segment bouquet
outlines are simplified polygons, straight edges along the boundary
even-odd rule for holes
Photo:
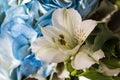
[[[0,80],[120,80],[120,22],[119,24],[120,18],[120,0],[0,0]]]

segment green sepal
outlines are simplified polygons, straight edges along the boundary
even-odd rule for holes
[[[92,70],[88,70],[86,71],[80,75],[83,76],[91,80],[115,80],[111,77],[102,75],[103,74],[96,72],[98,71]]]
[[[117,57],[116,46],[119,41],[119,39],[115,37],[105,42],[102,48],[102,49],[104,52],[106,57],[109,58],[112,56]]]
[[[119,58],[115,58],[113,57],[109,59],[107,58],[100,60],[105,64],[106,64],[107,67],[112,69],[119,68],[120,68],[120,59]]]
[[[65,62],[65,67],[67,70],[68,71],[71,73],[73,70],[74,72],[74,70],[71,65],[71,60],[69,60]]]
[[[71,72],[71,75],[74,76],[79,76],[82,72],[83,74],[83,70],[75,70]]]
[[[94,41],[93,48],[94,51],[96,51],[100,49],[101,49],[105,42],[115,36],[113,34],[106,26],[106,24],[100,24],[97,26],[100,30],[100,31],[97,35]]]

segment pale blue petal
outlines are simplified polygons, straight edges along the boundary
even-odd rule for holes
[[[31,19],[28,17],[30,17],[27,12],[27,8],[23,5],[21,5],[19,6],[9,8],[6,12],[6,16],[5,20],[7,21],[15,17],[20,17],[25,20]]]
[[[4,23],[1,27],[1,33],[7,33],[14,38],[20,35],[23,35],[27,38],[32,41],[33,40],[36,38],[37,34],[35,30],[28,24],[25,23],[21,18],[17,17],[13,18],[9,21]]]
[[[22,75],[26,76],[30,76],[28,75],[35,73],[41,66],[41,62],[35,58],[35,56],[33,54],[29,56],[24,59],[20,67],[20,71]]]
[[[23,60],[24,58],[30,54],[30,48],[29,50],[30,44],[27,38],[25,37],[23,36],[25,35],[19,35],[18,37],[14,38],[13,44],[12,47],[14,57],[19,60]]]
[[[0,0],[0,13],[1,13],[7,10],[8,8],[7,0]]]
[[[93,12],[96,7],[97,7],[100,0],[79,0],[78,5],[76,8],[77,11],[78,9],[78,11],[81,15],[84,19],[90,12]],[[82,2],[81,3],[81,1],[82,1]]]
[[[40,75],[43,77],[48,77],[53,71],[52,65],[54,65],[52,63],[48,63],[48,62],[41,61],[41,65],[42,65],[40,69]]]
[[[20,64],[16,62],[18,61],[13,57],[12,50],[12,41],[7,34],[3,34],[1,35],[0,33],[0,80],[11,80],[9,78],[9,74],[10,68],[13,69],[11,68],[17,65],[18,65]]]
[[[40,13],[42,12],[39,11],[41,11],[41,7],[39,2],[37,0],[34,0],[30,1],[30,2],[25,4],[28,9],[28,13],[31,18],[32,16],[32,19],[38,20],[41,15],[44,15]]]

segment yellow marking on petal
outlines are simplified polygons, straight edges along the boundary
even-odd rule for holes
[[[56,42],[54,37],[52,37],[52,41],[55,43]]]
[[[85,41],[86,37],[86,34],[83,29],[75,29],[74,36],[74,37],[77,41],[77,42],[81,44]]]

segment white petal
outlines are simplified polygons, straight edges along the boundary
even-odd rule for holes
[[[71,63],[73,68],[78,69],[85,69],[91,67],[91,65],[92,65],[96,62],[94,60],[89,57],[87,53],[81,51],[81,52],[78,53],[75,57],[75,59],[71,62],[73,63]]]
[[[99,50],[90,55],[98,62],[99,60],[100,59],[104,57],[105,57],[104,52],[101,50]]]
[[[41,26],[41,30],[43,34],[44,38],[46,38],[49,42],[54,43],[53,38],[58,38],[57,34],[59,33],[53,28],[55,27],[47,26],[43,28]]]
[[[33,52],[36,52],[42,47],[50,45],[50,41],[49,43],[44,37],[39,37],[41,38],[37,38],[34,42],[31,43],[31,48]]]
[[[57,63],[62,62],[66,60],[68,56],[63,53],[60,51],[56,49],[49,47],[51,46],[47,46],[45,47],[44,47],[40,49],[39,50],[36,54],[36,56],[37,56],[42,60],[48,62],[52,62]]]
[[[80,47],[80,45],[78,45],[72,49],[64,51],[65,54],[71,55],[75,55],[78,51]]]
[[[84,42],[89,35],[93,30],[97,24],[97,22],[93,20],[86,20],[84,21],[77,26],[74,30],[74,33],[75,37],[74,35],[75,39],[77,39],[80,45]]]
[[[53,47],[57,46],[55,47],[64,48],[73,48],[75,45],[75,43],[73,39],[75,38],[71,37],[70,36],[67,32],[62,29],[55,28],[53,25],[53,27],[47,26],[48,27],[41,28],[43,34],[43,38],[44,37],[53,45],[55,46]],[[61,39],[60,35],[63,35],[64,39],[64,40],[66,43],[66,45],[61,45],[59,40]]]
[[[73,36],[73,30],[74,26],[77,26],[77,23],[78,25],[81,21],[81,16],[80,15],[76,10],[72,9],[59,9],[55,10],[55,12],[53,14],[52,20],[53,26],[60,28],[59,29],[63,28],[67,31],[68,31],[71,36]]]
[[[81,76],[80,75],[79,80],[91,80],[83,76]]]
[[[63,71],[59,76],[59,78],[63,79],[68,78],[69,78],[70,72],[68,72],[65,68]]]

